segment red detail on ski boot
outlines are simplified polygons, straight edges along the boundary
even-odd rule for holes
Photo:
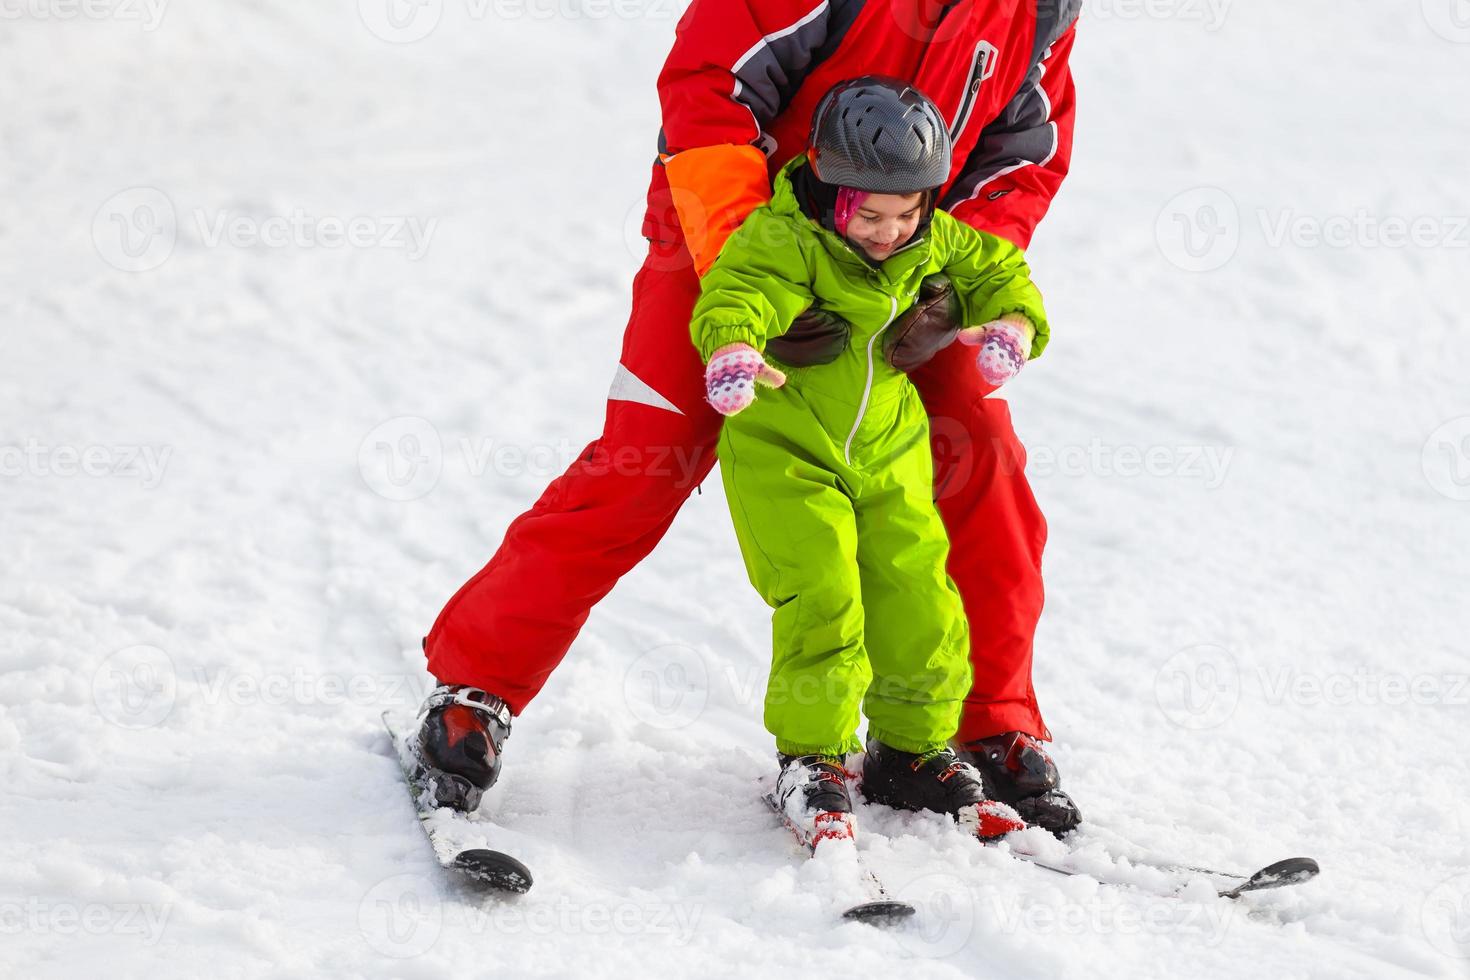
[[[1031,825],[1040,826],[1057,836],[1062,836],[1077,826],[1082,816],[1075,802],[1060,789],[1057,768],[1040,741],[1028,734],[1017,731],[968,742],[961,748],[960,757],[972,763],[983,776],[987,794],[1012,806]]]
[[[847,781],[848,775],[839,758],[816,756],[796,757],[781,755],[779,759],[782,768],[769,801],[803,846],[813,850],[824,839],[854,839],[856,828]]]
[[[986,800],[961,808],[956,817],[961,826],[971,832],[983,843],[990,843],[1000,840],[1010,833],[1026,829],[1027,824],[1011,806],[994,800]]]
[[[826,811],[815,815],[813,819],[813,833],[809,845],[814,850],[823,840],[855,840],[855,828],[852,814]]]
[[[483,717],[479,711],[459,704],[453,704],[443,710],[441,717],[444,728],[444,738],[447,749],[461,750],[463,740],[471,735],[482,735],[484,731]]]

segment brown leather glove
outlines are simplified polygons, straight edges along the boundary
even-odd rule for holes
[[[848,347],[852,327],[845,318],[821,308],[814,304],[796,318],[788,330],[780,336],[767,341],[764,353],[786,365],[799,368],[831,363]]]
[[[963,313],[951,283],[943,273],[936,273],[923,278],[917,302],[892,325],[884,340],[884,355],[890,365],[907,373],[918,369],[956,339]]]

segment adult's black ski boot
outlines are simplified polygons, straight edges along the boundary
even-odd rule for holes
[[[1025,733],[1014,731],[965,743],[959,747],[959,756],[980,771],[989,795],[1012,806],[1029,823],[1043,828],[1060,837],[1076,827],[1081,819],[1080,810],[1068,794],[1059,789],[1059,776],[1057,768],[1040,741]]]
[[[509,707],[499,697],[466,685],[442,685],[430,693],[420,710],[417,745],[419,780],[432,794],[438,805],[469,812],[478,808],[484,793],[495,783],[501,769],[503,745],[509,734],[512,717]]]

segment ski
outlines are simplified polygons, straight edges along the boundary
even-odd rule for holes
[[[868,895],[867,900],[851,906],[842,912],[842,918],[877,925],[893,924],[915,915],[916,909],[912,904],[890,897],[876,873],[863,860],[855,849],[852,853]],[[808,841],[783,810],[773,793],[762,794],[763,800],[810,854],[814,854],[827,841],[846,840],[855,844],[852,825],[850,821],[824,831],[819,831],[812,841]]]
[[[528,891],[533,883],[532,874],[522,862],[502,852],[482,847],[465,846],[457,837],[463,837],[467,830],[471,836],[483,839],[486,831],[494,831],[494,825],[449,808],[436,805],[432,789],[424,784],[425,775],[417,762],[418,755],[411,741],[414,736],[405,734],[396,728],[388,713],[384,711],[382,719],[391,741],[412,802],[420,822],[441,866],[464,879],[500,891],[519,894]]]
[[[1188,879],[1200,876],[1212,879],[1219,897],[1234,899],[1248,893],[1297,885],[1311,880],[1320,874],[1320,867],[1314,859],[1306,857],[1286,858],[1250,872],[1227,871],[1162,859],[1120,835],[1096,826],[1090,825],[1070,832],[1059,844],[1067,849],[1064,855],[1047,854],[1049,847],[1041,850],[1029,850],[1022,844],[1009,846],[1012,856],[1038,867],[1058,874],[1090,876],[1105,884],[1140,888],[1136,883],[1108,875],[1106,869],[1099,870],[1091,861],[1086,867],[1074,860],[1092,848],[1097,849],[1115,868],[1121,861],[1135,869],[1148,869],[1178,879]]]
[[[1298,857],[1285,859],[1266,866],[1250,874],[1243,874],[1125,859],[1135,867],[1143,867],[1173,875],[1199,875],[1227,879],[1235,883],[1229,887],[1221,887],[1222,882],[1215,882],[1218,897],[1236,899],[1247,893],[1300,884],[1317,876],[1321,872],[1317,862],[1310,858]],[[1071,867],[1053,862],[1030,852],[1011,850],[1012,856],[1036,867],[1066,876],[1089,876],[1105,885],[1121,887],[1136,887],[1133,883],[1100,876],[1096,870]]]
[[[1306,857],[1294,857],[1275,862],[1250,873],[1220,870],[1175,861],[1159,859],[1145,848],[1106,828],[1089,825],[1088,836],[1098,841],[1104,849],[1125,859],[1136,865],[1150,867],[1166,873],[1181,875],[1200,875],[1220,879],[1217,890],[1222,897],[1237,898],[1246,893],[1296,885],[1312,880],[1320,873],[1320,867],[1314,859]]]

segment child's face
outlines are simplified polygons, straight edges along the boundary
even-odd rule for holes
[[[922,191],[907,195],[873,193],[867,196],[848,222],[847,238],[874,260],[881,261],[908,242],[913,235],[920,220],[923,200]]]

